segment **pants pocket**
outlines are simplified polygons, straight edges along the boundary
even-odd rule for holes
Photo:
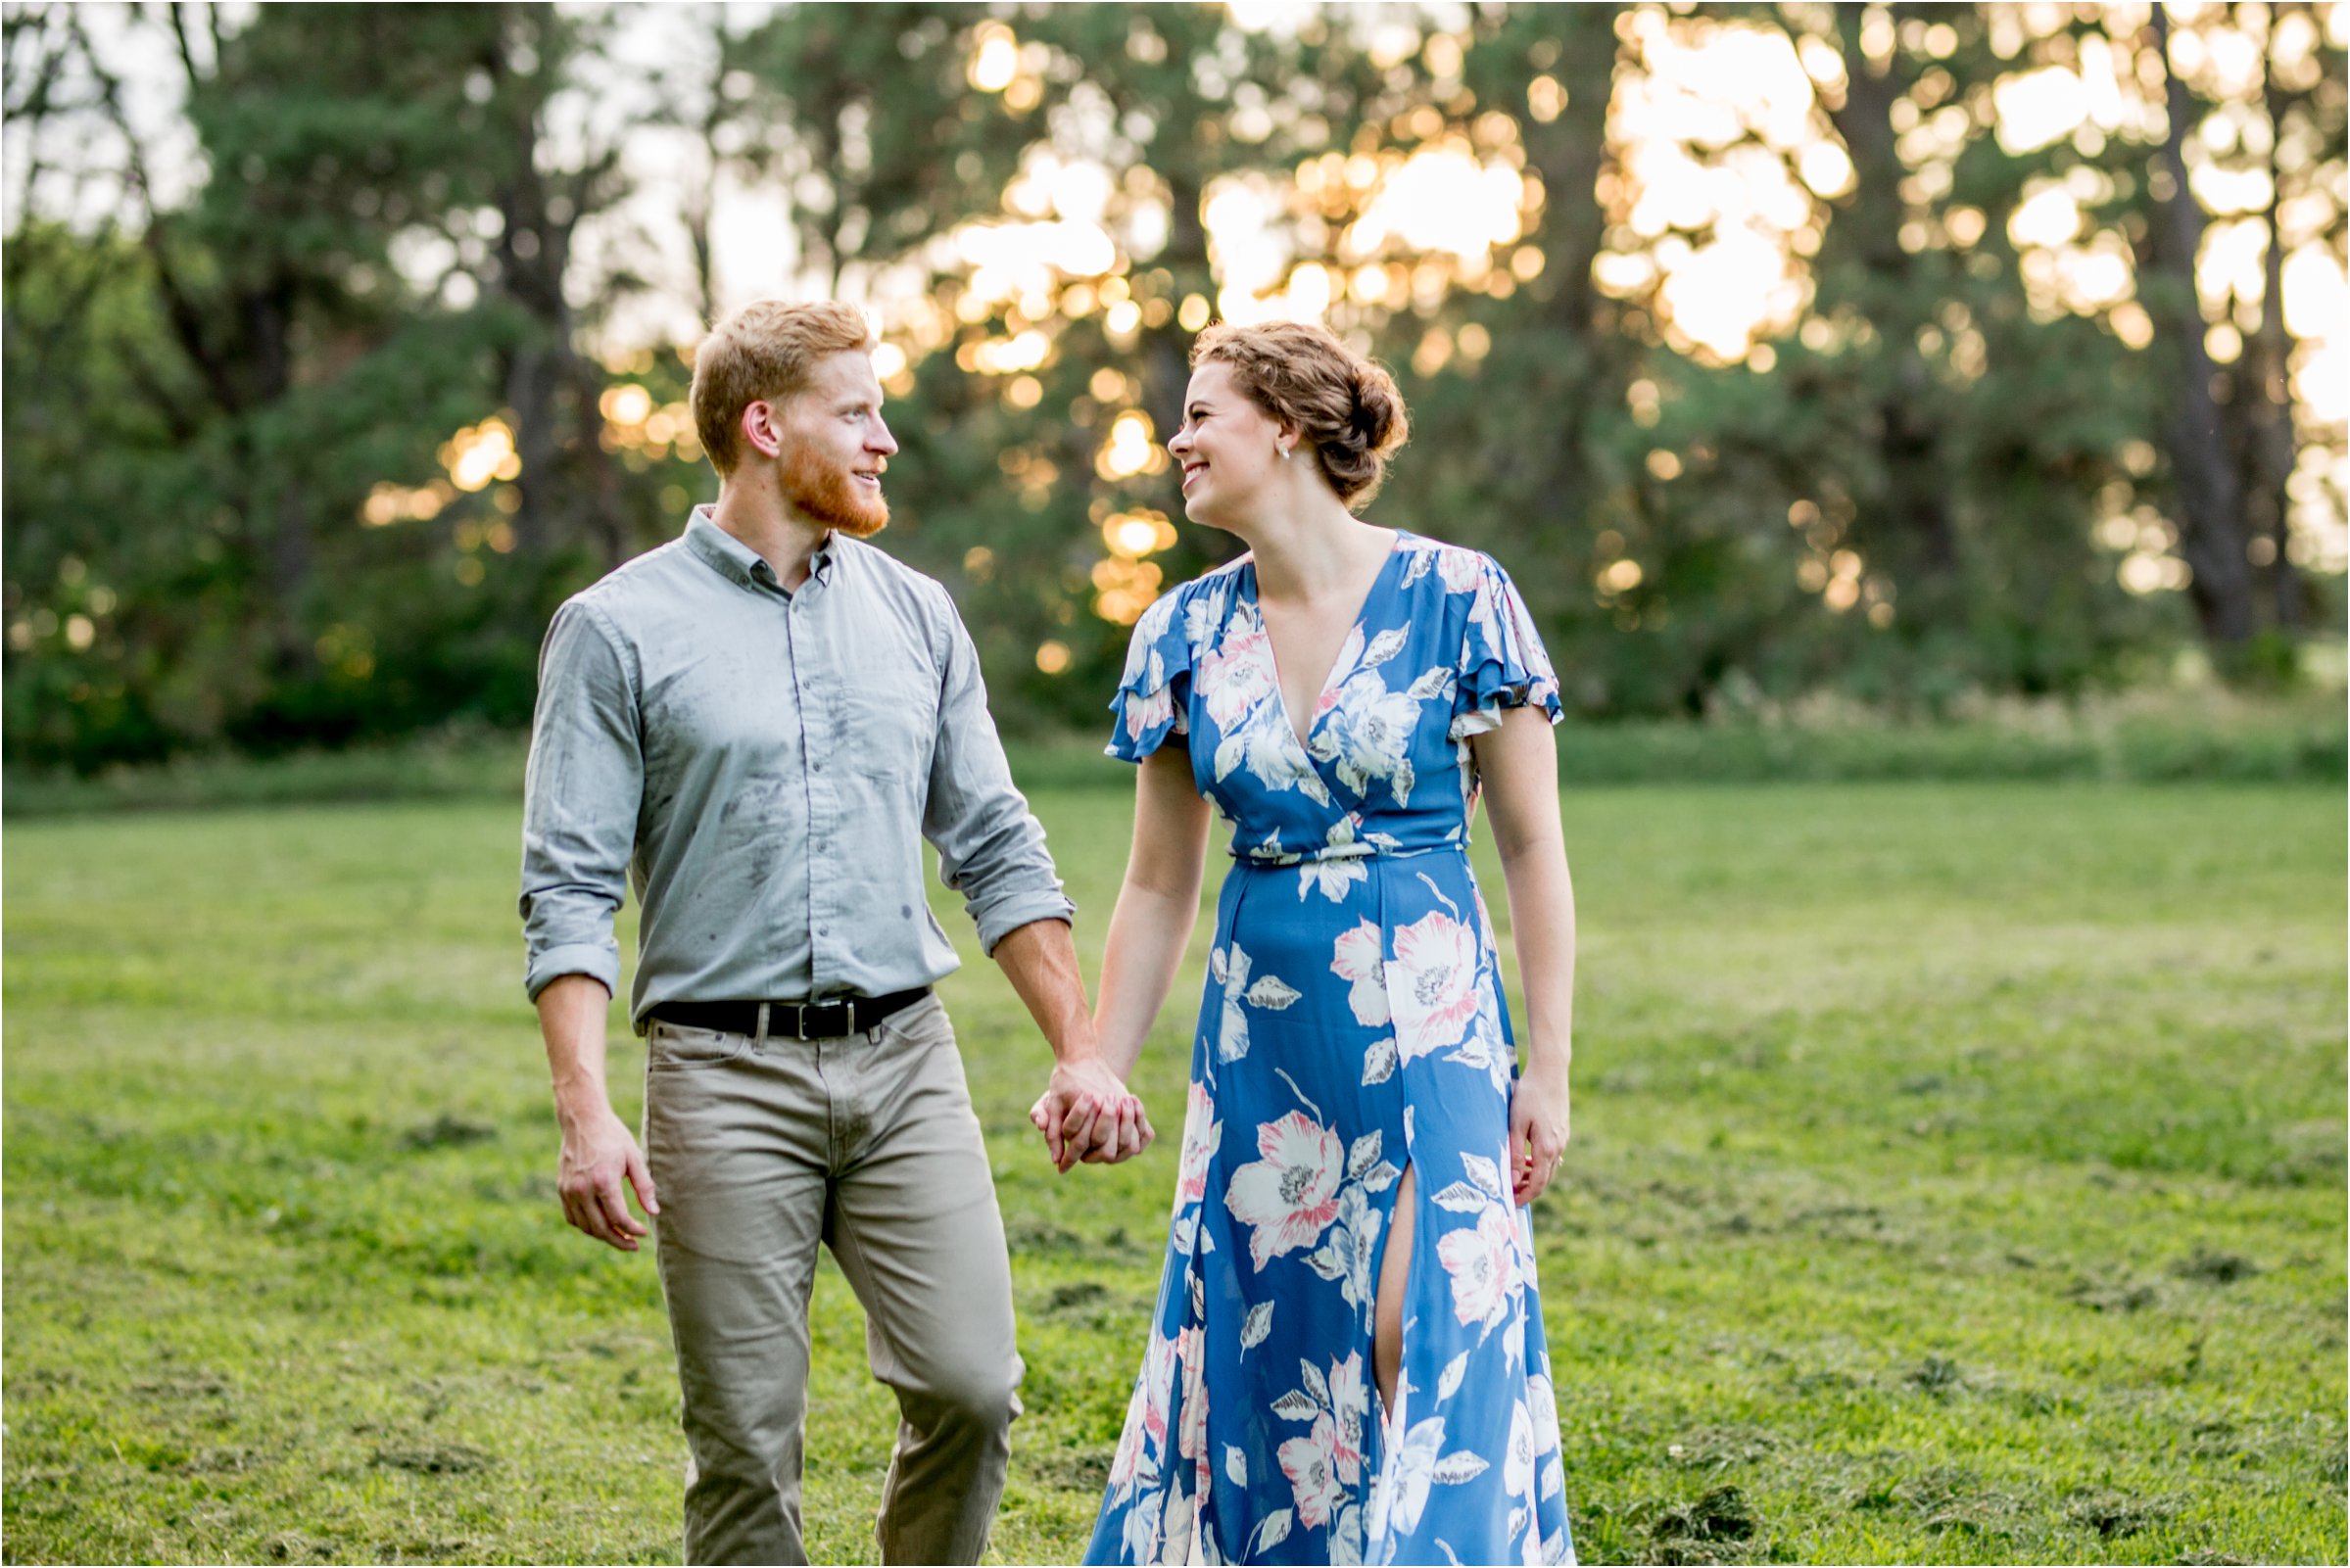
[[[647,1065],[649,1070],[688,1069],[724,1066],[749,1053],[755,1041],[748,1035],[678,1025],[655,1020],[647,1034]]]

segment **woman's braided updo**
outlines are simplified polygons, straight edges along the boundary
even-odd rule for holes
[[[1317,455],[1333,489],[1348,509],[1359,511],[1377,494],[1388,457],[1408,441],[1410,423],[1394,379],[1378,364],[1349,350],[1327,327],[1277,320],[1246,327],[1219,322],[1196,338],[1190,359],[1194,368],[1210,362],[1225,364],[1242,393],[1273,419],[1295,428]]]

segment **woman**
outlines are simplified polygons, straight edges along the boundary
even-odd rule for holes
[[[1235,533],[1251,552],[1157,600],[1135,630],[1110,752],[1140,764],[1134,846],[1108,936],[1097,1022],[1114,1069],[1127,1076],[1184,953],[1197,907],[1211,798],[1234,826],[1197,1035],[1170,1249],[1154,1325],[1087,1561],[1501,1562],[1571,1559],[1558,1427],[1526,1210],[1552,1177],[1566,1140],[1574,915],[1556,794],[1557,683],[1516,590],[1489,557],[1358,520],[1407,424],[1393,380],[1317,326],[1213,327],[1197,341],[1182,426],[1171,442],[1190,520]],[[1464,849],[1481,781],[1505,870],[1531,1026],[1526,1071],[1518,1077],[1494,936]]]

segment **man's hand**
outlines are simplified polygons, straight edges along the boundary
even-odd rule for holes
[[[567,1220],[577,1229],[619,1250],[635,1252],[648,1228],[630,1212],[622,1183],[634,1189],[638,1203],[647,1214],[657,1215],[660,1210],[647,1162],[629,1128],[604,1105],[577,1117],[564,1117],[557,1184]]]
[[[1046,1090],[1031,1109],[1031,1121],[1044,1134],[1055,1167],[1064,1174],[1078,1163],[1116,1164],[1141,1153],[1156,1137],[1139,1098],[1131,1094],[1100,1057],[1086,1057],[1054,1065]]]

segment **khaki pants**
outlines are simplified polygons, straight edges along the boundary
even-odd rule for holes
[[[809,1306],[819,1242],[830,1248],[866,1309],[871,1370],[895,1392],[902,1416],[876,1531],[885,1562],[977,1563],[1004,1485],[1019,1378],[1007,1253],[989,1166],[946,1012],[933,996],[860,1034],[806,1042],[653,1024],[648,1039],[645,1148],[661,1204],[656,1256],[674,1335],[691,1462],[684,1505],[687,1562],[806,1563],[799,1505],[809,1352]]]

